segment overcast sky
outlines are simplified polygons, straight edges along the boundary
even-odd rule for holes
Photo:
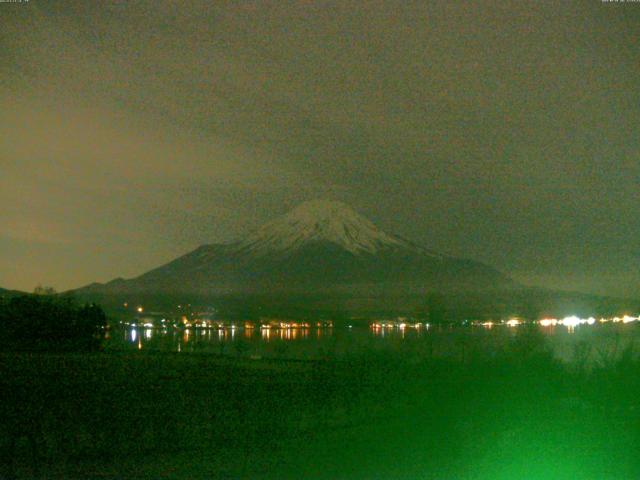
[[[484,261],[526,283],[621,295],[640,295],[640,3],[603,3],[599,0],[565,1],[277,1],[213,2],[117,1],[35,1],[0,4],[0,287],[31,290],[39,283],[65,289],[120,276],[132,277],[203,244],[231,240],[305,200],[319,198],[343,200],[383,228],[440,251]]]

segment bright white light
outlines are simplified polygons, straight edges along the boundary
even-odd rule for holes
[[[638,320],[638,318],[632,317],[628,315],[624,315],[622,319],[622,322],[626,324],[627,323],[633,322],[637,320]]]
[[[539,324],[544,327],[555,326],[558,322],[558,320],[556,319],[541,319],[540,321],[539,319]]]
[[[588,325],[594,325],[596,323],[596,319],[593,317],[589,317],[586,322],[587,322]]]
[[[568,316],[570,317],[566,317],[562,320],[561,321],[562,325],[572,328],[581,324],[581,320],[576,316]]]
[[[517,319],[511,319],[506,322],[507,326],[512,327],[514,327],[520,325],[521,322]]]
[[[144,307],[141,306],[137,307],[137,311],[138,313],[142,313],[143,312],[143,308]]]

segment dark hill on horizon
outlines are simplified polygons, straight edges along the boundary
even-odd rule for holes
[[[26,292],[15,290],[7,289],[0,287],[0,297],[10,297],[18,295],[24,295],[28,293]]]

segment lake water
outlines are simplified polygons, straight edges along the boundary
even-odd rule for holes
[[[428,328],[389,328],[375,329],[364,326],[321,328],[271,329],[251,328],[218,329],[134,328],[117,328],[110,332],[106,344],[108,350],[130,350],[194,353],[208,353],[256,358],[278,358],[311,359],[386,352],[400,352],[417,357],[432,356],[443,358],[463,358],[467,355],[478,354],[490,356],[503,349],[512,347],[519,341],[526,326],[494,325],[490,328],[481,326],[432,326]],[[532,326],[539,335],[536,341],[545,343],[559,359],[569,362],[587,362],[592,363],[617,358],[640,339],[640,323],[583,325],[573,328],[558,325],[549,327]]]

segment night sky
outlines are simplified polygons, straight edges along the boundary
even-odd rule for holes
[[[244,2],[134,1],[108,2],[31,0],[25,3],[0,3],[0,287],[30,290],[39,282],[63,290],[92,282],[134,276],[203,244],[231,240],[308,199],[324,198],[344,201],[385,229],[440,251],[483,261],[529,284],[620,295],[640,295],[640,3],[603,3],[599,0],[565,1],[430,1]]]

